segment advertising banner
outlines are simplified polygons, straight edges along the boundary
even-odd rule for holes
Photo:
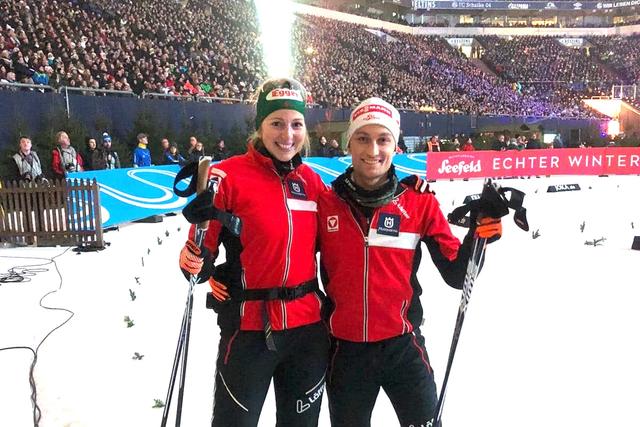
[[[640,4],[640,0],[614,1],[605,2],[593,1],[516,1],[504,1],[500,0],[496,1],[491,0],[483,1],[441,0],[413,0],[413,6],[415,10],[531,10],[535,11],[550,10],[574,11],[585,10],[602,10],[623,8],[636,6]]]
[[[70,174],[68,179],[96,179],[100,188],[101,213],[103,228],[149,217],[155,215],[181,210],[188,201],[187,199],[178,197],[173,193],[173,185],[174,179],[180,167],[176,165],[158,166],[81,172]]]
[[[427,179],[455,179],[470,178],[527,176],[558,175],[613,175],[640,174],[640,148],[616,148],[554,149],[530,150],[447,152],[428,153]]]
[[[149,217],[149,216],[181,211],[189,200],[184,198],[177,197],[173,192],[173,185],[174,179],[180,167],[176,165],[158,166],[81,172],[70,174],[69,179],[97,179],[100,189],[101,214],[103,227],[109,227]],[[314,157],[305,158],[302,160],[318,173],[324,182],[328,185],[351,164],[351,157],[322,158]],[[394,159],[397,174],[400,178],[415,174],[424,177],[426,169],[426,153],[417,153],[406,155],[396,155]],[[184,180],[184,188],[188,184],[188,180]]]

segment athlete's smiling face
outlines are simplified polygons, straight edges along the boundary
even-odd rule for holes
[[[372,124],[361,127],[354,133],[349,141],[349,152],[352,156],[353,172],[353,178],[356,183],[363,188],[371,190],[379,187],[386,182],[388,173],[395,153],[395,143],[392,133],[385,127],[380,125]]]
[[[270,113],[264,120],[260,126],[258,133],[266,149],[277,159],[284,162],[291,160],[296,154],[300,152],[304,145],[306,133],[306,127],[304,117],[301,113],[295,110],[285,109],[281,109]]]

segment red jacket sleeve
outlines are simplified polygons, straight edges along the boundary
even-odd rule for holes
[[[449,286],[459,289],[462,288],[473,241],[473,231],[470,229],[462,244],[452,233],[449,225],[445,217],[440,208],[439,204],[433,195],[429,195],[430,199],[426,209],[425,215],[426,221],[423,240],[426,244],[431,256],[432,260],[438,269],[442,277]]]
[[[77,152],[76,157],[78,165],[79,166],[78,171],[84,171],[84,166],[82,156],[78,153]]]
[[[52,168],[54,172],[54,174],[60,176],[64,176],[64,171],[62,167],[60,155],[59,151],[55,148],[52,152]]]

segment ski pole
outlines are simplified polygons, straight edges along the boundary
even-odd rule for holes
[[[436,406],[434,427],[436,427],[440,425],[444,401],[446,394],[448,380],[452,366],[466,312],[469,302],[474,282],[478,275],[480,267],[482,264],[486,248],[487,238],[474,238],[472,252],[468,262],[462,291],[461,301],[459,307],[451,345],[446,369],[439,399]]]

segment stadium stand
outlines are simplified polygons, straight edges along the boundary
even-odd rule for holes
[[[488,35],[478,39],[486,50],[482,58],[497,75],[488,75],[440,37],[411,35],[391,32],[375,34],[362,26],[322,18],[299,16],[294,31],[297,65],[296,74],[310,90],[315,103],[323,107],[349,108],[371,95],[383,96],[399,108],[446,114],[456,113],[486,115],[530,115],[574,118],[599,117],[596,113],[580,105],[580,97],[605,94],[611,84],[636,80],[640,75],[638,38],[594,38],[594,56],[562,46],[552,37],[515,37],[510,40]],[[265,73],[253,3],[242,0],[137,1],[94,0],[90,1],[23,0],[12,2],[0,2],[0,81],[114,90],[119,91],[206,96],[244,100],[250,97]],[[608,55],[614,44],[623,55]]]

